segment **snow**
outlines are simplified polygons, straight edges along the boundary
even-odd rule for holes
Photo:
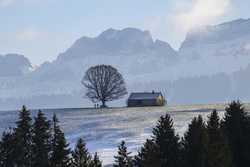
[[[78,138],[82,137],[87,141],[87,146],[92,153],[98,152],[104,165],[112,164],[113,160],[113,156],[117,153],[117,145],[123,140],[125,140],[128,146],[128,150],[136,154],[147,138],[150,138],[152,129],[161,115],[170,114],[174,121],[174,125],[177,132],[182,136],[192,118],[201,114],[205,119],[212,109],[215,108],[222,111],[225,105],[203,105],[195,106],[178,106],[158,107],[136,108],[124,108],[102,109],[65,109],[43,110],[50,119],[54,112],[58,115],[61,125],[72,148],[73,148]],[[14,125],[17,117],[17,111],[0,111],[0,132],[3,132],[7,128]],[[35,110],[31,112],[34,117],[36,112]],[[221,117],[224,112],[220,112]]]

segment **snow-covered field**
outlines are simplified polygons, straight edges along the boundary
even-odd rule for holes
[[[88,147],[91,152],[98,152],[104,165],[109,164],[113,162],[113,157],[116,153],[117,145],[124,139],[127,143],[129,151],[136,153],[145,140],[151,136],[151,130],[155,125],[160,116],[169,113],[172,117],[174,121],[174,125],[178,133],[182,135],[192,118],[199,115],[199,114],[206,118],[213,108],[218,109],[221,116],[223,116],[224,105],[195,105],[191,106],[177,106],[159,107],[137,108],[125,108],[103,109],[65,109],[43,110],[50,119],[54,112],[58,115],[62,127],[72,148],[79,137],[83,137],[86,141]],[[0,111],[0,133],[10,126],[13,126],[17,118],[17,111]],[[32,111],[33,116],[37,111]]]

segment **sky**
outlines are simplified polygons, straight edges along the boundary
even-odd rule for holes
[[[46,61],[51,61],[55,60],[57,56],[68,48],[79,38],[83,36],[95,37],[103,31],[109,28],[121,29],[129,27],[133,27],[150,31],[154,39],[159,39],[168,42],[171,46],[177,50],[185,38],[186,33],[190,30],[205,25],[213,25],[241,18],[250,18],[249,8],[250,4],[250,0],[71,0],[0,0],[0,54],[15,53],[22,54],[29,58],[33,65],[39,65]]]

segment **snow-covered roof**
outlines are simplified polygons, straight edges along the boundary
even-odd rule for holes
[[[131,93],[129,97],[129,100],[136,100],[151,99],[155,99],[162,95],[160,92],[149,92],[151,93],[147,92],[139,92],[135,93]]]

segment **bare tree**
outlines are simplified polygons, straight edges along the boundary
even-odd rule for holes
[[[86,96],[94,103],[99,102],[103,103],[101,107],[106,107],[106,102],[116,100],[122,98],[125,94],[126,96],[127,92],[124,80],[122,76],[117,70],[117,69],[109,65],[96,65],[98,66],[91,67],[87,70],[83,79],[82,78],[82,83],[87,89]]]

